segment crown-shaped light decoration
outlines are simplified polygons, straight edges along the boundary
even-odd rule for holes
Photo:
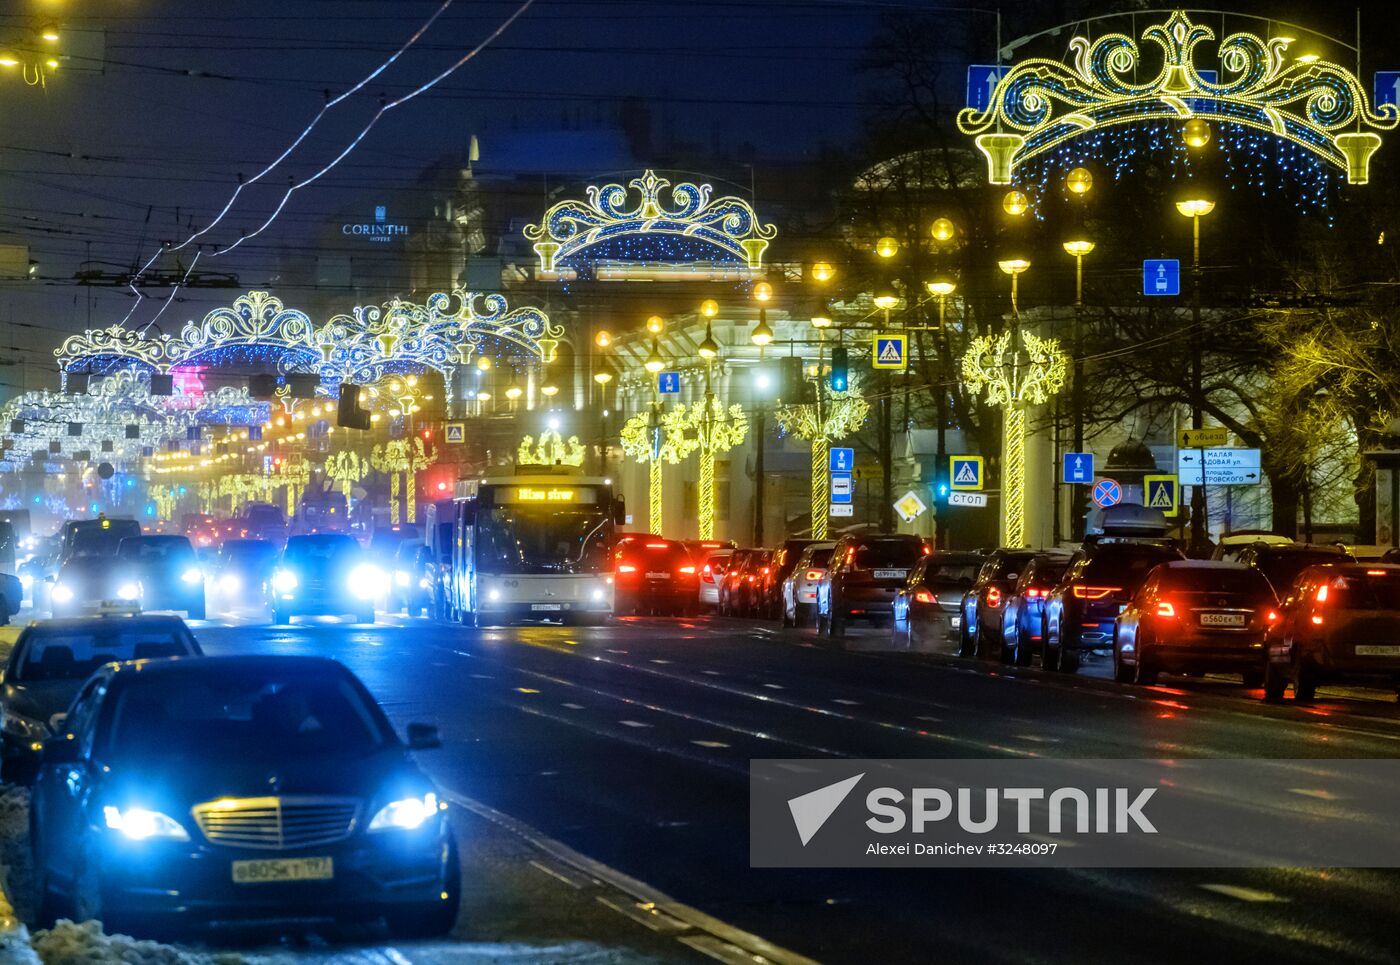
[[[586,453],[585,448],[576,436],[571,436],[565,441],[558,432],[548,429],[541,433],[537,441],[530,435],[524,436],[520,444],[517,455],[517,465],[553,465],[582,466]]]
[[[674,184],[649,169],[625,186],[615,183],[587,188],[588,200],[566,199],[548,209],[539,224],[526,225],[523,233],[537,252],[542,273],[550,273],[589,247],[626,236],[666,235],[696,240],[716,250],[720,260],[742,262],[752,269],[761,267],[763,254],[776,232],[774,224],[761,224],[752,206],[741,198],[727,196],[711,199],[712,185],[683,182]],[[637,192],[637,201],[629,206],[629,186]],[[670,187],[670,205],[661,199],[662,190]]]
[[[1393,130],[1400,121],[1400,112],[1394,104],[1371,105],[1359,79],[1345,67],[1310,56],[1289,58],[1290,37],[1262,38],[1252,33],[1232,33],[1217,50],[1224,75],[1219,82],[1207,81],[1194,63],[1194,48],[1216,37],[1211,27],[1193,23],[1184,11],[1177,10],[1163,23],[1147,27],[1141,37],[1163,49],[1164,59],[1160,72],[1148,83],[1134,84],[1129,79],[1140,64],[1139,45],[1126,34],[1111,33],[1092,41],[1081,36],[1070,39],[1074,68],[1043,58],[1030,58],[1013,66],[1000,80],[986,109],[964,108],[956,121],[987,158],[991,184],[1010,184],[1018,166],[1084,133],[1108,127],[1157,120],[1205,119],[1254,128],[1291,141],[1344,171],[1350,184],[1367,183],[1370,158],[1382,143],[1378,131]]]

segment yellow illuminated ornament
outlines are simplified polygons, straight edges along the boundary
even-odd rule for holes
[[[605,385],[612,381],[614,376],[612,372],[609,368],[605,367],[598,370],[593,376],[594,381],[601,385]]]
[[[825,379],[818,379],[816,384],[817,400],[810,403],[778,405],[775,416],[785,432],[810,443],[812,538],[820,540],[827,537],[829,506],[829,445],[858,430],[868,415],[870,406],[860,393],[858,377],[851,374],[846,391],[835,392],[828,389]]]
[[[1119,125],[1195,120],[1240,125],[1280,137],[1345,171],[1350,184],[1367,183],[1370,158],[1382,143],[1378,131],[1394,130],[1400,122],[1400,110],[1393,104],[1371,105],[1366,89],[1349,69],[1311,56],[1291,60],[1286,52],[1293,39],[1279,36],[1267,40],[1244,31],[1227,36],[1216,49],[1223,74],[1218,84],[1204,80],[1195,64],[1194,48],[1216,38],[1212,27],[1192,22],[1186,12],[1177,9],[1162,23],[1148,25],[1141,36],[1163,50],[1163,65],[1155,76],[1139,81],[1142,59],[1137,43],[1124,33],[1109,33],[1092,40],[1083,36],[1071,38],[1072,67],[1047,58],[1027,58],[1003,74],[986,109],[964,108],[956,121],[986,157],[991,184],[1010,184],[1017,167],[1087,133]]]
[[[542,385],[540,392],[544,395],[551,398],[557,394],[559,390],[557,386],[551,384]]]
[[[1066,186],[1071,193],[1078,195],[1084,195],[1091,190],[1093,183],[1092,173],[1084,167],[1076,167],[1069,172],[1066,178]]]
[[[955,234],[955,227],[953,222],[946,218],[940,217],[934,221],[931,229],[931,233],[934,240],[943,243],[951,241]]]
[[[1007,214],[1014,216],[1021,216],[1028,210],[1029,204],[1027,196],[1022,191],[1014,190],[1009,192],[1004,196],[1002,205]]]
[[[892,258],[899,252],[899,244],[897,240],[890,236],[883,236],[877,240],[874,251],[879,257],[887,259]]]
[[[586,455],[586,450],[577,436],[571,436],[565,441],[557,431],[547,429],[540,434],[538,441],[529,435],[524,436],[517,450],[517,465],[523,466],[530,465],[555,466],[553,465],[582,466]]]
[[[620,440],[623,451],[639,463],[649,464],[649,509],[648,532],[656,533],[663,532],[662,463],[677,464],[692,452],[698,443],[693,435],[688,434],[684,413],[676,408],[664,413],[660,403],[653,403],[647,411],[638,412],[624,423],[620,433]]]
[[[829,306],[822,302],[813,313],[811,319],[811,323],[815,328],[822,329],[831,328],[834,322]]]
[[[1189,147],[1198,148],[1206,146],[1211,138],[1211,130],[1209,124],[1198,118],[1192,118],[1183,126],[1182,135],[1184,141]]]

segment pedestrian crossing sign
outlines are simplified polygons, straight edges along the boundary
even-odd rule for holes
[[[449,423],[446,425],[445,438],[446,443],[451,444],[463,444],[465,441],[465,423]]]
[[[1146,475],[1144,479],[1144,499],[1146,507],[1163,510],[1164,515],[1174,515],[1178,513],[1180,491],[1178,475]]]
[[[876,334],[874,338],[872,353],[872,368],[879,369],[906,370],[907,366],[907,337],[903,335],[887,334]]]
[[[951,490],[983,490],[983,457],[971,455],[955,455],[949,457],[950,467],[949,474],[950,486]]]

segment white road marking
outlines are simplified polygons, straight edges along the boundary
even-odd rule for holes
[[[715,676],[723,676],[720,672],[712,670],[705,670],[701,672],[706,675]]]
[[[1269,902],[1280,903],[1288,903],[1291,899],[1268,892],[1237,885],[1214,883],[1204,883],[1197,886],[1202,889],[1246,902],[1263,903]]]
[[[785,688],[781,685],[770,683],[766,683],[762,685],[762,686],[768,689],[777,690],[782,690]]]
[[[630,720],[622,720],[618,722],[625,726],[636,728],[648,728],[653,726],[647,723]]]
[[[620,654],[626,654],[629,652],[627,650],[619,649],[608,649],[605,651],[609,653]]]
[[[1040,743],[1060,743],[1062,739],[1030,734],[1019,734],[1014,736],[1018,739]]]
[[[691,743],[702,747],[713,749],[729,748],[731,745],[725,742],[708,740],[692,740]]]
[[[941,718],[924,715],[915,718],[916,720],[933,723],[943,722]]]
[[[670,660],[654,658],[649,661],[655,664],[666,665],[671,663]]]
[[[563,703],[562,706],[568,709],[573,710],[580,710],[585,709],[586,706],[575,703]]]
[[[848,706],[859,706],[861,702],[853,700],[836,698],[832,702]]]

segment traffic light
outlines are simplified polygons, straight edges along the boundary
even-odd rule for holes
[[[293,373],[286,376],[286,383],[288,387],[290,398],[310,401],[316,397],[316,389],[320,382],[320,377],[313,373]]]
[[[796,404],[801,402],[805,383],[803,359],[795,356],[789,356],[781,359],[779,394],[780,399],[790,404]]]
[[[174,392],[173,387],[173,376],[168,373],[153,373],[150,377],[149,389],[152,396],[173,396]]]
[[[848,350],[843,346],[835,346],[832,351],[830,374],[830,389],[835,392],[846,392],[849,387],[849,371]]]
[[[256,374],[249,377],[249,395],[255,399],[271,399],[275,397],[279,381],[277,375],[265,374]]]
[[[337,425],[343,428],[349,428],[365,431],[369,430],[371,426],[370,413],[359,406],[359,394],[361,387],[357,385],[342,383],[339,389],[339,398],[337,418]]]

